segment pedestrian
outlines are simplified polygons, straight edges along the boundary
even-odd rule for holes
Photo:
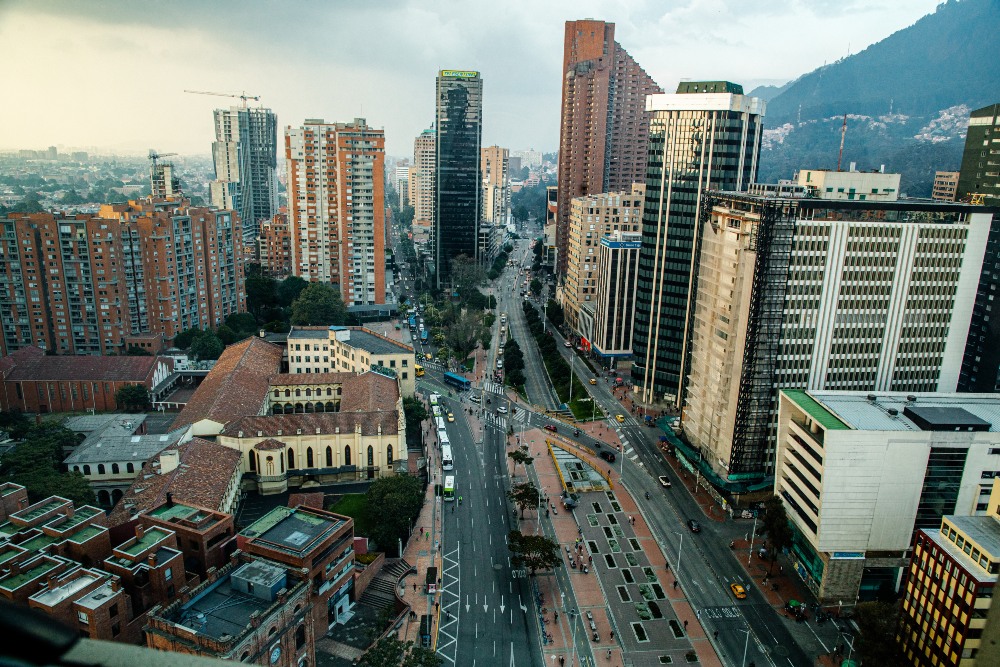
[[[696,613],[696,617],[699,621],[700,619],[700,610],[697,610]]]
[[[610,638],[613,642],[614,639],[614,629],[610,630]]]
[[[688,620],[684,620],[683,625],[685,629],[687,629],[689,621]]]
[[[413,591],[416,592],[417,586],[417,584],[415,583],[413,583]]]
[[[719,632],[717,631],[719,630],[715,630],[713,633],[713,637],[714,639],[718,639]]]
[[[673,588],[676,589],[677,589],[678,585],[678,583],[676,579],[673,582]]]
[[[612,650],[609,648],[607,652],[607,658],[610,660],[612,654]]]

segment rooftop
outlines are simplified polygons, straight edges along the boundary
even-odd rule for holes
[[[308,508],[277,507],[240,533],[245,537],[250,538],[256,542],[263,542],[272,547],[297,554],[302,554],[307,552],[329,535],[335,532],[347,522],[344,518],[326,513],[321,514]]]
[[[64,460],[65,464],[80,464],[133,461],[137,469],[147,460],[167,448],[176,445],[189,429],[185,427],[178,428],[167,434],[155,434],[133,435],[126,429],[117,429],[114,422],[112,426],[101,431],[92,433]]]
[[[829,430],[834,429],[846,429],[850,428],[823,406],[811,397],[806,391],[800,390],[784,390],[783,392],[801,408],[807,412],[811,417],[825,428]]]
[[[992,517],[982,516],[960,516],[950,515],[945,517],[950,522],[965,535],[987,550],[987,555],[995,558],[1000,551],[1000,525]],[[924,529],[925,534],[929,536],[941,550],[947,553],[950,558],[964,567],[978,583],[989,583],[998,581],[997,575],[991,575],[981,569],[980,565],[971,559],[971,555],[967,554],[938,530],[930,529]]]
[[[281,442],[284,437],[299,434],[328,434],[343,433],[352,433],[359,427],[362,436],[397,434],[399,429],[398,412],[394,410],[323,413],[312,413],[292,414],[252,417],[244,417],[227,425],[220,435],[233,438],[243,437],[258,437],[273,438]]]
[[[243,416],[260,414],[268,389],[268,378],[279,373],[283,351],[281,347],[267,342],[257,337],[251,337],[227,348],[173,423],[174,429],[208,419],[223,424]]]
[[[78,433],[91,433],[95,431],[116,427],[123,431],[128,430],[129,434],[134,433],[143,424],[147,417],[145,413],[125,414],[113,414],[105,413],[84,415],[67,418],[63,424],[66,428]],[[125,427],[125,423],[131,423],[132,427]]]
[[[9,356],[14,363],[13,367],[8,373],[6,379],[10,381],[76,381],[143,382],[152,374],[153,369],[159,358],[151,356],[106,356],[84,355],[49,355],[26,352],[29,348],[24,348]]]
[[[175,501],[171,503],[166,503],[148,512],[148,516],[164,521],[174,523],[187,523],[197,525],[203,530],[216,524],[221,520],[221,516],[203,508],[188,505]]]
[[[108,582],[79,599],[74,602],[79,605],[92,609],[96,609],[102,605],[110,598],[117,595],[110,582]]]
[[[29,598],[50,607],[54,606],[74,596],[82,590],[99,580],[99,573],[93,572],[88,570],[81,573],[65,583],[52,588],[40,590]]]
[[[177,447],[179,456],[177,467],[168,473],[160,474],[159,458],[148,461],[125,494],[109,515],[109,525],[116,526],[128,522],[137,514],[152,508],[157,508],[167,501],[167,492],[171,493],[175,502],[183,502],[213,510],[220,510],[226,498],[228,483],[239,468],[241,455],[239,451],[201,438],[195,438]]]
[[[813,409],[820,413],[827,412],[851,429],[869,431],[985,431],[1000,432],[1000,394],[932,393],[831,391],[815,390],[797,393],[812,399],[816,405]],[[784,391],[791,397],[794,392]]]
[[[303,374],[296,373],[292,374],[278,374],[269,378],[269,385],[271,386],[333,384],[343,384],[349,381],[349,378],[355,377],[355,374],[350,372],[331,372],[329,373]]]

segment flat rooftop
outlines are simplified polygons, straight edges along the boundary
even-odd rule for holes
[[[245,633],[253,615],[257,613],[263,614],[274,602],[245,594],[232,588],[230,575],[221,579],[180,608],[180,612],[176,617],[168,619],[182,626],[215,639],[220,639],[227,635],[235,639]],[[282,573],[280,568],[261,563],[255,563],[256,568],[270,568]]]
[[[987,516],[958,516],[950,515],[945,518],[964,534],[976,542],[988,552],[984,555],[995,557],[1000,551],[1000,523]],[[979,583],[997,582],[997,575],[991,575],[981,569],[979,565],[972,560],[970,555],[966,553],[937,529],[925,529],[925,531],[940,549],[944,551],[955,561],[961,564],[972,576]]]
[[[295,554],[301,554],[310,550],[318,542],[344,525],[346,521],[312,513],[302,508],[277,507],[240,533],[245,536]]]
[[[29,598],[47,606],[54,606],[74,596],[88,586],[98,581],[98,576],[88,571],[86,571],[66,583],[53,588],[40,591]]]
[[[826,412],[850,429],[868,431],[923,431],[960,432],[977,431],[1000,432],[1000,394],[873,392],[807,390],[784,392],[813,416],[816,410]],[[815,407],[803,405],[808,400],[814,401]],[[823,420],[816,419],[826,426]]]
[[[213,519],[198,527],[206,529],[217,524],[221,519],[218,515],[200,508],[192,507],[175,501],[172,505],[164,504],[146,514],[162,521],[174,523],[190,522],[192,524],[200,524],[207,519]]]

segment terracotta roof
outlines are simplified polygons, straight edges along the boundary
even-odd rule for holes
[[[377,435],[380,425],[382,434],[395,435],[398,431],[398,412],[394,409],[390,411],[316,413],[244,417],[226,425],[221,435],[236,438],[243,432],[243,438],[265,437],[269,438],[294,435],[301,429],[302,434],[316,434],[318,428],[320,434],[335,434],[339,428],[341,433],[353,433],[356,427],[360,426],[362,436]]]
[[[252,337],[227,347],[215,365],[189,400],[174,422],[172,428],[188,425],[207,419],[223,424],[239,417],[259,414],[268,392],[268,378],[277,374],[281,367],[282,348],[256,337]]]
[[[280,374],[272,376],[269,380],[270,386],[332,384],[343,384],[349,381],[356,374],[348,372],[331,372],[329,373],[305,374]]]
[[[309,507],[315,509],[324,510],[324,506],[325,494],[321,492],[309,492],[307,493],[293,493],[289,495],[288,507],[292,508],[296,508],[300,506]]]
[[[373,372],[368,372],[354,377],[343,386],[340,409],[340,413],[349,412],[395,409],[399,396],[398,380]]]
[[[36,348],[25,348],[12,354],[8,360],[13,362],[13,366],[6,375],[7,381],[98,381],[145,382],[152,374],[154,366],[160,358],[151,356],[105,356],[83,355],[46,355]]]
[[[8,371],[16,367],[18,363],[23,363],[44,355],[44,351],[35,346],[26,346],[6,356],[0,357],[0,374],[6,376]]]
[[[180,457],[177,467],[165,475],[159,473],[159,456],[144,464],[141,472],[109,515],[110,526],[120,525],[133,519],[134,515],[157,507],[166,501],[166,494],[170,491],[175,501],[221,511],[228,491],[229,482],[240,467],[241,453],[237,450],[200,438],[194,438],[176,448]]]
[[[254,447],[254,449],[263,451],[272,450],[283,449],[286,447],[286,443],[270,438],[257,443]]]

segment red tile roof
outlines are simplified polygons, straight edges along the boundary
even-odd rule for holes
[[[332,384],[343,384],[356,375],[354,373],[346,372],[332,372],[328,373],[306,374],[280,374],[272,376],[269,380],[270,386],[303,385]]]
[[[390,411],[316,413],[244,417],[228,424],[220,435],[237,438],[242,431],[244,438],[266,437],[271,438],[296,435],[300,430],[303,435],[316,434],[318,428],[320,434],[335,434],[339,428],[341,433],[353,433],[358,425],[363,436],[378,435],[380,426],[383,435],[394,435],[398,433],[398,412],[394,409]]]
[[[5,358],[5,365],[14,364],[6,374],[6,381],[41,381],[144,382],[152,375],[154,366],[160,358],[151,356],[103,356],[81,355],[46,355],[37,347],[26,347]]]
[[[269,343],[258,337],[251,337],[239,343],[228,346],[175,420],[172,428],[189,425],[207,419],[223,424],[247,415],[257,415],[260,411],[268,393],[268,378],[280,372],[283,349],[279,346]]]
[[[282,449],[286,448],[286,443],[270,438],[257,443],[254,447],[254,449],[264,451]]]
[[[347,412],[395,409],[399,396],[399,386],[397,380],[374,372],[369,372],[352,377],[350,382],[346,383],[342,389],[340,412]]]
[[[228,492],[229,480],[233,478],[240,466],[241,453],[237,450],[200,438],[194,438],[177,448],[179,455],[178,466],[167,474],[159,474],[159,457],[155,457],[145,464],[133,483],[109,515],[110,526],[117,526],[132,520],[136,514],[158,507],[166,500],[166,493],[171,493],[175,501],[221,511]]]

